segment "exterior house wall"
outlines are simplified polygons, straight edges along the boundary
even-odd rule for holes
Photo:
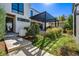
[[[77,40],[75,41],[79,42],[79,14],[78,14],[76,16],[76,38]],[[79,13],[79,6],[78,4],[76,11],[77,13]]]
[[[76,15],[76,34],[78,38],[79,36],[79,25],[78,27],[79,23],[79,15]],[[77,11],[75,12],[79,13],[79,6],[77,6]]]
[[[75,6],[74,6],[74,11],[73,11],[73,33],[74,33],[74,37],[76,38],[76,42],[79,43],[79,4],[78,5],[77,4],[74,4]],[[77,6],[76,5],[77,5]]]
[[[28,19],[30,21],[32,19],[29,19],[30,8],[30,4],[28,3],[24,3],[24,15],[22,15],[12,12],[12,7],[11,3],[0,3],[0,4],[4,9],[6,12],[7,13],[14,15],[15,15],[15,32],[17,33],[21,30],[19,29],[24,29],[24,27],[26,27],[30,26],[30,22],[26,22],[18,21],[17,18],[19,17],[24,19]]]

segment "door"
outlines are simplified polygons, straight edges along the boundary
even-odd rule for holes
[[[13,18],[6,17],[6,31],[9,32],[13,32]]]

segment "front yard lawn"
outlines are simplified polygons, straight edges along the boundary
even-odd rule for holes
[[[63,34],[62,36],[54,40],[47,37],[45,37],[41,35],[37,35],[36,39],[34,40],[33,45],[34,45],[40,48],[41,49],[42,49],[54,55],[58,55],[58,56],[62,55],[66,56],[67,55],[71,56],[69,55],[73,56],[71,55],[79,55],[79,50],[75,42],[75,41],[72,36],[67,34]]]

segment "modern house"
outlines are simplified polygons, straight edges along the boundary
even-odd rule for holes
[[[79,43],[79,4],[77,3],[75,4],[74,4],[73,17],[73,32],[77,42]]]
[[[6,32],[12,32],[19,33],[20,32],[25,33],[24,30],[25,32],[24,27],[29,27],[31,22],[30,21],[32,20],[29,19],[30,15],[29,16],[30,12],[30,4],[28,3],[0,3],[0,7],[4,8],[4,9],[6,13],[6,26],[5,24],[6,30],[5,28]]]
[[[52,25],[56,25],[53,27],[57,27],[55,26],[59,25],[58,19],[57,21],[56,18],[52,16],[52,15],[45,11],[44,12],[40,12],[32,8],[31,9],[31,14],[30,12],[31,16],[32,17],[30,17],[32,22],[38,23],[40,26],[41,31],[42,30],[46,30],[46,28]]]

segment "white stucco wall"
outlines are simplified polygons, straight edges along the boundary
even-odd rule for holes
[[[73,20],[76,20],[76,42],[79,43],[79,15],[74,16],[77,18]],[[77,6],[77,8],[76,12],[79,13],[79,6]]]
[[[31,22],[31,19],[29,19],[30,8],[30,4],[28,3],[24,3],[24,15],[22,15],[15,13],[12,12],[12,7],[11,3],[0,3],[0,7],[1,6],[5,9],[6,13],[12,14],[16,16],[16,17],[15,21],[16,19],[15,24],[15,32],[19,33],[18,32],[21,30],[19,29],[24,29],[22,28],[30,26],[30,22],[26,22],[18,21],[17,18],[18,17],[30,20]]]
[[[76,41],[79,42],[79,15],[77,15],[76,18]]]

